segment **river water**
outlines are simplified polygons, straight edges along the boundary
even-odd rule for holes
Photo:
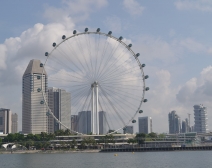
[[[212,156],[212,151],[178,151],[176,152],[143,152],[133,153],[129,152],[115,153],[66,153],[46,154],[0,154],[0,168],[207,168],[212,167],[212,161],[211,154]],[[117,153],[117,157],[113,155]]]

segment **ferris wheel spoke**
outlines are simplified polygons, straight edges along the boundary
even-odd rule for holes
[[[78,54],[76,54],[75,50],[72,46],[68,40],[69,49],[70,48],[73,53],[75,53],[74,56],[75,54],[75,58],[79,64],[80,64],[82,68],[79,68],[77,65],[78,69],[83,69],[84,70],[84,74],[85,72],[87,77],[88,76],[90,81],[92,81],[92,75],[91,77],[89,73],[86,73],[89,71],[86,71],[86,69],[82,62],[81,61],[78,57]],[[76,40],[75,39],[75,41],[76,41]],[[80,51],[81,51],[81,50],[80,49]]]
[[[116,109],[116,108],[108,97],[105,91],[103,90],[101,86],[100,87],[101,89],[103,94],[108,101],[111,106],[116,113],[119,118],[122,122],[124,125],[124,121]]]
[[[124,117],[127,117],[127,119],[129,114],[126,112],[126,108],[127,106],[124,108],[119,105],[120,100],[118,103],[114,97],[113,99],[113,96],[109,94],[106,90],[102,89],[105,91],[103,91],[106,96],[107,94],[107,100],[109,101],[112,108],[114,107],[113,103],[117,104],[116,105],[116,109],[114,109],[114,113],[115,111],[119,119],[119,120],[123,121],[119,118],[122,117],[120,118]],[[125,125],[123,123],[122,121],[122,125]],[[111,98],[109,99],[108,96],[109,97]],[[112,99],[112,100],[113,101],[109,100]]]
[[[120,43],[119,43],[114,47],[113,48],[109,54],[108,55],[106,62],[105,61],[104,66],[97,77],[98,80],[98,76],[102,76],[100,75],[105,72],[106,69],[107,71],[107,67],[108,63],[111,59],[114,53],[118,47]],[[114,52],[114,50],[115,50],[115,51]]]
[[[88,65],[87,60],[86,60],[83,47],[82,47],[80,39],[79,39],[75,37],[74,38],[77,43],[79,49],[81,53],[85,63],[87,67],[87,71],[85,72],[91,72],[91,70]],[[79,43],[80,43],[80,44],[79,45]]]

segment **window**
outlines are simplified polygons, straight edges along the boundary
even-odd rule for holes
[[[0,117],[0,125],[3,125],[3,117]]]

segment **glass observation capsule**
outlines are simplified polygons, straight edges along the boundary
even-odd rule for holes
[[[63,40],[67,38],[66,37],[64,34],[62,37]]]
[[[96,28],[98,29],[95,31],[100,32],[100,28]]]
[[[40,104],[44,104],[44,103],[43,99],[41,102],[40,100]]]
[[[38,76],[37,75],[37,79],[40,79],[42,77]]]
[[[132,46],[132,44],[129,44],[128,47],[131,48]]]
[[[39,88],[36,90],[39,92],[42,90]]]
[[[149,89],[149,87],[146,87],[145,90],[148,91]]]
[[[85,32],[89,31],[88,30],[88,28],[85,28]]]
[[[108,35],[111,35],[112,33],[112,31],[110,31],[109,30]]]
[[[119,40],[122,40],[124,38],[121,36],[120,35]]]
[[[142,67],[145,67],[147,65],[143,64],[142,63]]]
[[[52,45],[54,48],[56,45],[55,41]]]
[[[132,123],[136,123],[136,120],[132,120]]]
[[[149,100],[145,99],[144,98],[143,102],[147,102]]]
[[[76,34],[78,32],[75,30],[74,29],[73,34]]]
[[[137,52],[136,57],[139,57],[140,55],[140,53],[138,53]]]
[[[43,65],[44,64],[40,63],[40,67],[43,67]]]
[[[143,113],[143,110],[139,110],[139,113]]]
[[[148,79],[150,77],[147,75],[146,74],[145,79]]]
[[[45,56],[48,56],[48,52],[45,52]]]

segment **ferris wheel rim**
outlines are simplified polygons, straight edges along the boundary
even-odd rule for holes
[[[138,114],[143,102],[144,102],[145,93],[146,91],[145,76],[142,65],[140,62],[140,61],[136,55],[136,53],[124,42],[118,38],[110,34],[108,34],[98,31],[100,32],[94,31],[96,32],[90,31],[85,31],[87,32],[82,32],[74,34],[68,37],[67,37],[57,44],[54,47],[48,54],[43,64],[42,76],[44,75],[45,70],[45,66],[48,60],[51,56],[54,51],[61,45],[65,42],[72,38],[84,35],[94,34],[103,36],[108,37],[118,42],[128,49],[131,54],[131,56],[134,56],[139,67],[142,75],[143,88],[143,92],[141,98],[139,106],[134,114],[128,121],[129,122],[125,122],[124,126],[121,127],[117,129],[112,132],[106,134],[112,134],[124,128],[130,123],[134,120],[135,116]],[[67,129],[69,129],[69,128],[57,119],[51,111],[51,110],[46,99],[45,93],[43,87],[43,82],[41,81],[42,83],[41,89],[43,97],[45,104],[47,107],[48,111],[51,115],[56,121]],[[81,135],[83,134],[76,131],[72,130],[71,131],[77,134],[81,134]],[[40,79],[43,80],[42,78]]]

